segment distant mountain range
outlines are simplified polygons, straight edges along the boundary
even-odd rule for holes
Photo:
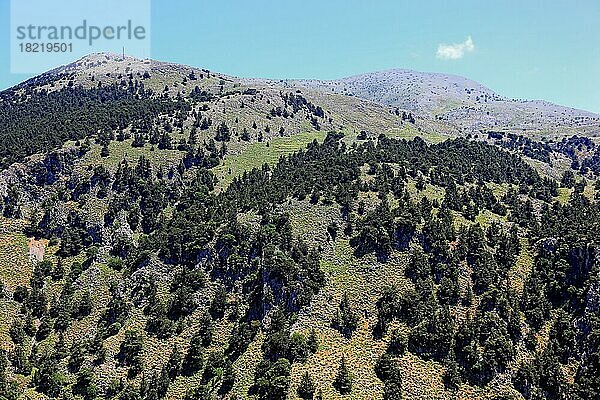
[[[483,129],[551,130],[555,128],[580,128],[593,135],[600,134],[600,115],[591,112],[553,104],[542,100],[521,100],[509,99],[474,81],[463,77],[449,74],[420,72],[406,69],[393,69],[391,70],[367,73],[335,80],[249,80],[277,85],[282,84],[287,87],[301,87],[362,98],[385,105],[397,107],[450,122],[466,132],[477,131]]]
[[[600,115],[592,112],[554,104],[543,100],[527,100],[509,99],[474,81],[464,77],[449,74],[420,72],[407,69],[392,69],[357,75],[335,80],[301,79],[284,79],[240,78],[212,72],[214,76],[239,85],[254,85],[271,87],[275,89],[298,88],[329,94],[335,94],[367,100],[385,106],[410,111],[425,119],[433,119],[446,124],[464,134],[490,130],[528,132],[540,139],[544,137],[553,138],[576,134],[593,137],[600,136]],[[99,71],[104,75],[120,71],[154,71],[173,79],[178,75],[201,69],[172,63],[126,57],[127,68],[122,70],[121,55],[96,53],[28,80],[25,84],[35,84],[48,76],[65,75],[76,75],[83,80]]]

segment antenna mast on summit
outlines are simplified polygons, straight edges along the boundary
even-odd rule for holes
[[[125,56],[124,49],[124,45],[122,48],[122,59],[124,62]]]

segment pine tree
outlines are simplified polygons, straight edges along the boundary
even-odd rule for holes
[[[86,290],[82,295],[73,311],[73,317],[77,318],[81,318],[90,315],[93,308],[93,304],[90,293]]]
[[[195,335],[192,339],[187,353],[183,361],[182,367],[182,371],[184,375],[190,376],[202,369],[204,357],[204,351],[202,345],[203,339],[201,335]]]
[[[101,157],[105,158],[109,156],[110,155],[109,146],[108,148],[108,143],[104,143],[102,146],[100,154]]]
[[[125,338],[121,344],[119,353],[117,357],[119,358],[124,365],[130,366],[130,373],[134,375],[141,371],[143,367],[142,364],[143,338],[136,332],[132,331],[127,331],[125,334]]]
[[[85,356],[82,344],[79,342],[74,342],[70,350],[70,354],[68,363],[68,367],[71,372],[79,371],[82,365],[85,360]]]
[[[313,398],[315,392],[315,388],[314,383],[307,370],[303,375],[301,379],[300,383],[297,389],[297,393],[300,398],[307,400]]]
[[[184,400],[208,400],[212,398],[209,388],[205,385],[199,385],[198,387],[191,389],[189,389],[186,393]]]
[[[383,381],[387,380],[390,374],[390,372],[393,366],[393,361],[391,356],[388,352],[384,352],[378,359],[375,365],[375,372],[378,378]]]
[[[444,369],[445,367],[443,379],[445,387],[450,390],[457,390],[461,383],[461,377],[459,367],[456,361],[453,360],[450,356],[449,359],[444,362]]]
[[[213,328],[213,324],[212,319],[209,313],[205,311],[200,318],[198,331],[196,335],[200,336],[202,345],[205,347],[210,345],[212,341]]]
[[[219,319],[223,317],[225,312],[227,299],[227,294],[224,285],[219,284],[215,292],[213,299],[209,308],[209,312],[213,319]]]
[[[98,392],[98,388],[94,381],[95,377],[91,370],[85,368],[80,371],[77,375],[77,379],[75,384],[72,388],[73,394],[80,395],[82,396],[84,400],[89,400],[96,399]]]
[[[308,350],[309,348],[310,352],[314,354],[318,351],[319,345],[318,337],[317,336],[316,331],[313,327],[310,332],[308,337],[307,340]]]
[[[247,128],[244,127],[241,137],[242,140],[245,141],[250,141],[250,135],[247,129]]]
[[[63,259],[59,257],[57,263],[54,267],[52,271],[51,276],[54,281],[57,281],[63,278],[65,271],[63,263]]]
[[[132,147],[137,148],[139,148],[144,147],[145,141],[144,135],[138,132],[137,132],[135,133],[134,134],[134,139],[132,143]]]
[[[402,383],[401,372],[397,366],[393,366],[391,370],[389,375],[384,384],[384,389],[383,400],[402,400],[403,397],[402,392]]]
[[[222,394],[228,393],[234,385],[236,376],[231,360],[229,358],[225,358],[223,368],[222,366],[221,386],[218,391]]]
[[[98,330],[90,342],[88,348],[88,352],[95,356],[95,363],[100,364],[105,360],[106,356],[106,348],[105,350],[102,333]]]
[[[338,308],[338,312],[334,318],[332,325],[340,331],[345,337],[350,337],[358,325],[358,315],[352,310],[347,293],[344,294]]]
[[[217,127],[217,132],[215,138],[216,141],[225,142],[230,140],[231,136],[231,134],[229,128],[224,121]]]
[[[343,395],[351,393],[352,387],[352,381],[349,370],[347,368],[345,356],[343,356],[340,363],[335,379],[333,383],[334,386],[339,393]]]
[[[407,349],[408,345],[408,335],[404,332],[398,329],[394,329],[391,334],[388,346],[388,351],[393,354],[399,356],[404,355]]]
[[[158,142],[158,148],[162,150],[166,149],[169,150],[173,148],[172,145],[172,139],[168,132],[163,132]]]
[[[200,126],[200,130],[207,130],[211,124],[210,124],[209,120],[205,117],[202,121]]]
[[[48,316],[44,316],[40,319],[40,323],[37,330],[36,335],[36,340],[40,341],[45,339],[49,336],[52,331],[52,321],[50,317]]]
[[[182,357],[180,352],[177,346],[174,346],[172,350],[169,358],[165,367],[169,378],[172,382],[179,375],[181,368],[182,361]]]
[[[260,400],[281,399],[286,398],[289,389],[291,365],[289,361],[285,358],[281,358],[274,362],[266,360],[262,360],[257,367],[255,375],[255,385],[258,396]]]

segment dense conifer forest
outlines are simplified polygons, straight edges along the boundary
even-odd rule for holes
[[[317,97],[278,89],[270,98],[254,89],[226,88],[227,82],[207,73],[183,75],[188,92],[150,89],[151,73],[141,79],[125,76],[111,84],[95,79],[88,88],[68,80],[39,81],[0,93],[0,215],[1,309],[0,398],[165,399],[287,399],[357,398],[368,382],[371,399],[427,398],[600,399],[600,289],[598,280],[600,227],[598,147],[592,140],[575,136],[547,143],[512,133],[491,132],[429,140],[415,116],[392,110],[386,114],[414,134],[409,137],[352,129],[329,129],[339,117]],[[266,156],[282,140],[292,138],[296,119],[317,136],[266,161],[235,170],[250,150]],[[360,297],[350,280],[361,274],[374,283],[384,271],[392,271]],[[418,386],[414,364],[428,368],[437,391]],[[558,156],[569,160],[558,176],[548,172]],[[363,347],[358,353],[333,351],[334,343]],[[12,261],[25,245],[30,257],[19,265]],[[40,256],[31,243],[41,243],[46,253]],[[236,110],[224,109],[233,98]]]

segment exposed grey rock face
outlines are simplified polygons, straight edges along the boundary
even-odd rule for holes
[[[382,71],[358,75],[333,81],[311,80],[287,81],[293,84],[305,85],[316,88],[327,89],[334,92],[365,98],[381,103],[417,111],[433,113],[441,108],[448,107],[448,103],[455,102],[468,104],[496,100],[506,100],[494,92],[474,81],[459,76],[436,73],[426,73],[403,69],[395,69],[386,71]]]
[[[600,136],[600,115],[590,112],[553,104],[542,100],[517,100],[507,98],[476,82],[460,76],[438,73],[426,73],[403,69],[392,70],[368,73],[335,80],[249,80],[247,81],[278,84],[288,87],[308,88],[325,92],[358,97],[382,104],[409,110],[421,115],[428,115],[440,120],[449,122],[465,132],[475,132],[488,129],[554,131],[569,130],[563,133],[584,133],[591,136]]]

